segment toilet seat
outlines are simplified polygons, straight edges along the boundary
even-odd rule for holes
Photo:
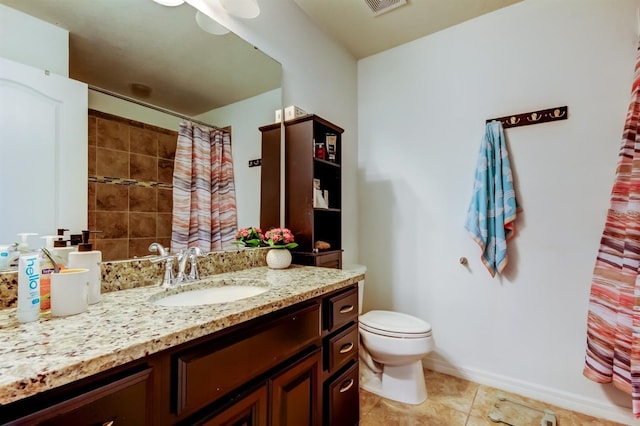
[[[416,317],[398,312],[379,310],[373,310],[359,317],[360,328],[365,331],[383,336],[412,339],[431,337],[431,325],[425,321]]]

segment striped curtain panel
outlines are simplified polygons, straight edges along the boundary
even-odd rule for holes
[[[583,374],[588,378],[599,383],[611,383],[632,396],[633,412],[636,418],[640,418],[640,194],[640,137],[638,130],[640,107],[640,50],[639,46],[632,89],[632,96],[626,119],[611,200],[594,270],[589,304],[586,359]]]
[[[171,250],[175,252],[191,247],[198,247],[205,252],[221,249],[233,241],[237,226],[236,202],[230,134],[221,130],[193,124],[184,121],[180,126],[174,163],[172,235]]]

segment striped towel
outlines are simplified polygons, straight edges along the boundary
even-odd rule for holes
[[[492,277],[503,271],[508,262],[507,247],[507,241],[514,235],[516,214],[518,210],[513,181],[502,125],[499,121],[492,121],[486,125],[485,135],[482,141],[476,169],[473,196],[468,211],[465,226],[471,236],[479,245],[482,251],[481,259]]]

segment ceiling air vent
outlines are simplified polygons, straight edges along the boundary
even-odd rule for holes
[[[365,2],[372,12],[374,16],[378,16],[406,4],[406,0],[364,0]]]

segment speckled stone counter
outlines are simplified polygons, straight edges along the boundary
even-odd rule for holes
[[[363,278],[362,274],[334,269],[296,266],[283,270],[272,270],[264,266],[216,275],[205,280],[210,285],[234,284],[245,285],[254,280],[256,285],[269,287],[268,291],[259,295],[237,301],[220,304],[184,307],[166,307],[153,304],[166,290],[156,286],[147,286],[102,294],[102,302],[90,306],[87,312],[73,316],[61,318],[46,317],[37,322],[22,324],[17,322],[15,309],[0,310],[0,404],[5,404],[106,370],[209,334],[294,304],[356,283]]]
[[[101,266],[102,274],[102,293],[150,285],[158,284],[162,279],[164,272],[164,262],[153,263],[150,258],[141,258],[139,259],[103,262]],[[229,272],[266,265],[265,259],[268,248],[253,248],[249,249],[211,252],[197,258],[198,270],[201,277],[205,277],[226,272]],[[18,275],[16,271],[2,271],[0,275],[0,309],[15,308],[17,304]],[[177,262],[174,262],[174,272],[177,272]]]

